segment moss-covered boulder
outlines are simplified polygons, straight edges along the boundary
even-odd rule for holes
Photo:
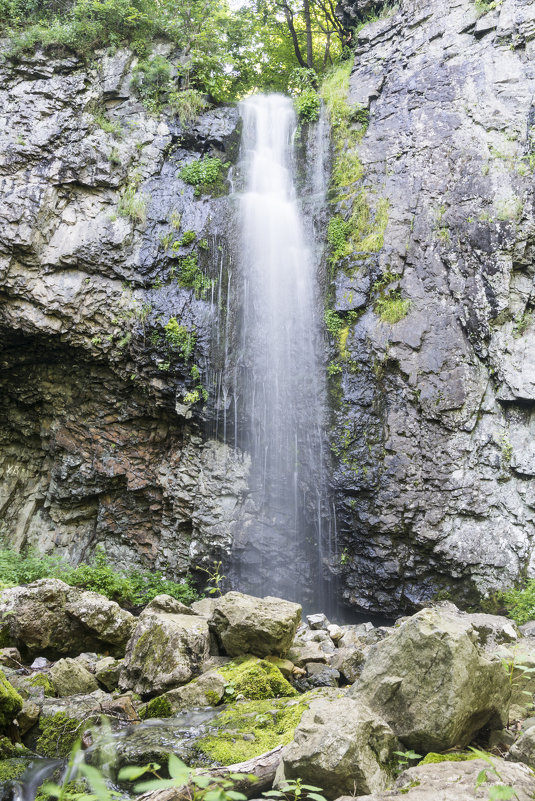
[[[20,778],[27,768],[29,764],[29,759],[19,758],[0,759],[0,798],[9,797],[8,795],[4,796],[4,791],[12,782],[16,782]]]
[[[322,787],[327,799],[335,799],[344,794],[365,794],[384,789],[391,779],[394,752],[400,749],[400,744],[388,724],[365,705],[343,696],[339,698],[319,698],[311,702],[295,731],[293,741],[283,752],[283,757],[276,776],[275,786],[280,787],[285,781],[300,778],[306,783]]]
[[[271,662],[253,657],[245,657],[231,662],[221,667],[218,671],[225,680],[227,694],[243,695],[246,699],[257,700],[278,697],[291,697],[297,695],[297,691],[283,676],[279,669]]]
[[[121,657],[136,623],[134,617],[114,602],[94,592],[85,591],[68,585],[58,579],[43,579],[24,586],[17,586],[0,592],[0,646],[10,645],[18,647],[22,654],[28,657],[42,655],[52,658],[64,656],[75,656],[86,650],[106,651]]]
[[[199,673],[203,663],[209,656],[209,629],[205,619],[197,616],[165,613],[157,613],[150,611],[141,614],[135,630],[128,644],[122,670],[120,676],[120,688],[131,689],[142,695],[154,695],[186,683]]]
[[[0,731],[6,728],[15,718],[21,710],[23,705],[23,699],[13,686],[8,681],[4,673],[0,669]]]
[[[50,675],[51,681],[57,695],[61,697],[82,694],[90,694],[99,688],[98,682],[94,675],[87,670],[79,661],[71,658],[66,658],[60,660],[53,665],[50,671]]]
[[[283,655],[289,650],[300,622],[302,611],[301,607],[297,604],[274,597],[258,598],[237,592],[230,592],[216,599],[212,607],[209,623],[211,629],[215,634],[222,650],[230,656],[237,656],[251,654],[262,657],[272,654]]]
[[[164,696],[159,697],[169,705],[171,710],[170,714],[181,710],[218,705],[223,699],[225,695],[226,681],[218,671],[210,671],[185,685],[167,692]],[[159,699],[152,699],[156,702]]]
[[[370,708],[385,719],[405,746],[424,754],[430,751],[438,752],[468,744],[475,734],[485,726],[501,729],[506,723],[511,689],[507,675],[500,660],[491,660],[485,656],[478,645],[478,636],[467,615],[460,613],[453,604],[447,603],[435,608],[425,609],[409,618],[390,635],[370,649],[359,679],[348,692],[351,696],[368,704]]]
[[[77,739],[81,736],[85,728],[85,721],[72,717],[66,712],[62,711],[51,715],[41,715],[39,726],[40,733],[36,743],[36,752],[43,757],[62,758],[68,755]]]

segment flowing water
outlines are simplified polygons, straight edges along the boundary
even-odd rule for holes
[[[241,160],[238,173],[241,178],[240,209],[241,236],[239,266],[241,318],[233,392],[238,446],[251,455],[250,483],[255,511],[254,518],[235,542],[235,571],[239,576],[239,588],[257,595],[274,594],[305,603],[306,607],[327,608],[325,577],[332,547],[327,498],[323,441],[325,426],[325,392],[318,275],[318,255],[310,222],[303,217],[306,198],[297,198],[295,151],[296,118],[290,99],[279,95],[249,97],[241,106],[243,125]],[[322,202],[325,183],[323,161],[317,162],[309,167],[310,180],[304,182],[305,192]]]

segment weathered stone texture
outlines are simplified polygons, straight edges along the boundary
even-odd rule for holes
[[[98,53],[93,66],[40,51],[18,63],[7,58],[0,67],[0,197],[0,340],[3,360],[0,381],[0,507],[3,535],[17,548],[32,546],[67,556],[73,563],[88,557],[99,543],[105,543],[107,556],[116,564],[163,568],[167,576],[177,578],[193,565],[209,561],[227,550],[246,495],[247,460],[209,437],[216,417],[217,349],[211,348],[219,313],[226,314],[228,197],[197,196],[178,176],[180,166],[202,154],[233,160],[239,140],[239,114],[231,107],[208,111],[185,132],[174,118],[148,115],[130,91],[131,72],[137,61],[131,53],[119,50],[113,57]],[[214,281],[214,304],[209,291],[204,300],[177,284],[178,257],[196,253],[203,272]],[[188,362],[165,340],[164,327],[172,316],[196,334],[197,344]],[[133,185],[146,202],[146,221],[119,214],[120,194]],[[184,403],[184,396],[196,386],[190,370],[195,362],[211,397],[205,407]],[[172,248],[187,230],[196,233],[194,244]]]
[[[535,327],[533,300],[535,225],[533,211],[535,10],[532,3],[505,1],[483,17],[472,0],[405,0],[392,16],[367,25],[359,35],[348,100],[370,109],[369,127],[358,149],[363,168],[362,185],[372,211],[381,197],[390,203],[383,249],[377,254],[350,257],[337,277],[336,308],[343,314],[353,309],[359,314],[346,342],[350,361],[341,378],[341,395],[333,432],[333,444],[339,455],[334,484],[341,515],[341,542],[346,555],[342,569],[346,601],[383,612],[410,608],[444,590],[464,602],[509,584],[523,574],[534,575],[533,544],[534,525]],[[396,289],[411,302],[407,317],[392,325],[380,320],[377,299]],[[398,278],[379,291],[374,285],[387,271]]]

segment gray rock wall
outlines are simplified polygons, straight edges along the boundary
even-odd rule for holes
[[[230,215],[228,197],[195,196],[193,188],[177,177],[181,165],[203,154],[234,160],[239,142],[239,118],[235,107],[207,111],[197,123],[181,127],[174,117],[149,116],[129,90],[134,57],[121,50],[111,57],[103,53],[91,67],[73,58],[40,52],[19,62],[5,60],[0,69],[0,196],[0,340],[2,348],[0,379],[0,509],[3,535],[14,547],[36,546],[39,550],[63,553],[75,563],[103,543],[110,559],[122,567],[132,564],[164,569],[167,576],[178,578],[185,570],[227,551],[247,493],[247,459],[213,438],[217,419],[218,329],[225,320]],[[177,257],[197,253],[201,269],[214,283],[203,299],[176,283]],[[197,337],[196,348],[188,361],[169,346],[164,327],[173,316]],[[196,363],[210,395],[207,405],[186,403],[183,397],[197,385],[190,373]],[[120,195],[128,188],[146,203],[137,219],[119,214]],[[173,250],[171,244],[187,231],[195,231],[195,243]]]
[[[350,101],[370,109],[370,123],[358,151],[365,171],[361,182],[374,209],[382,197],[390,202],[383,250],[366,258],[350,257],[336,277],[336,307],[344,316],[351,309],[359,316],[347,339],[348,360],[338,388],[332,439],[335,452],[335,491],[340,512],[341,570],[347,602],[391,613],[445,593],[466,603],[535,572],[533,549],[535,502],[535,410],[534,217],[535,117],[534,92],[535,4],[506,0],[486,13],[471,0],[403,0],[397,12],[362,29],[350,82]],[[392,325],[381,320],[377,301],[398,290],[411,303],[406,318]],[[398,277],[377,288],[387,271]]]

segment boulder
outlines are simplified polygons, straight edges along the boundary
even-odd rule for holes
[[[120,676],[119,685],[122,689],[132,689],[139,694],[152,696],[186,683],[201,671],[202,665],[209,655],[209,631],[206,619],[192,615],[155,613],[149,610],[142,613],[135,630],[127,646],[126,653]]]
[[[399,742],[386,722],[362,703],[343,697],[334,699],[322,698],[312,701],[309,708],[303,715],[294,733],[294,741],[284,749],[282,760],[275,779],[275,787],[280,788],[284,781],[299,778],[305,783],[321,787],[325,796],[330,799],[356,791],[360,793],[370,793],[386,788],[390,778],[390,767],[396,750],[400,748]]]
[[[453,604],[443,604],[439,607],[424,610],[409,618],[389,636],[370,649],[359,679],[349,691],[351,697],[361,699],[385,719],[405,746],[420,752],[443,751],[453,747],[466,745],[482,727],[501,728],[506,722],[511,690],[507,675],[500,661],[486,658],[477,646],[478,636],[467,615],[460,613]]]
[[[306,643],[301,641],[295,641],[287,655],[289,660],[291,660],[296,666],[301,667],[308,663],[315,662],[326,664],[328,660],[326,652],[322,650],[319,643],[313,642]]]
[[[384,792],[375,792],[370,795],[344,796],[337,801],[389,801],[394,798],[403,801],[477,801],[485,801],[492,797],[489,792],[493,786],[500,785],[513,788],[515,795],[494,795],[494,798],[511,798],[515,801],[532,801],[535,791],[535,777],[525,765],[508,763],[501,759],[492,757],[492,765],[485,760],[479,759],[461,762],[445,761],[440,763],[417,766],[404,771],[397,779],[392,790]],[[482,770],[486,773],[486,781],[477,788],[478,778]]]
[[[309,688],[318,687],[338,687],[338,682],[340,678],[340,672],[331,666],[324,665],[320,663],[313,662],[305,665],[306,673],[306,682]]]
[[[272,654],[284,656],[291,645],[301,618],[302,609],[300,605],[277,598],[267,597],[262,599],[236,592],[230,592],[215,601],[209,621],[210,628],[214,631],[220,646],[224,652],[231,656],[237,656],[249,653],[262,657]]]
[[[145,607],[144,612],[168,613],[175,614],[180,614],[193,615],[197,613],[190,607],[184,604],[171,596],[164,594],[160,594],[152,599],[149,604]]]
[[[36,724],[39,718],[41,710],[38,704],[31,700],[28,699],[23,702],[22,708],[17,717],[17,722],[19,730],[19,735],[22,737]]]
[[[328,619],[322,612],[317,614],[307,615],[306,618],[308,624],[312,630],[327,630],[329,623]]]
[[[70,658],[66,658],[60,660],[53,665],[50,671],[50,678],[57,695],[61,697],[82,694],[90,694],[99,688],[98,682],[94,675],[87,670],[80,662]]]
[[[23,705],[23,700],[19,694],[15,689],[8,681],[4,674],[0,669],[0,731],[6,728],[14,719],[22,709]]]
[[[116,655],[122,655],[136,622],[135,618],[116,603],[96,593],[85,591],[72,587],[57,579],[43,579],[24,586],[19,586],[3,590],[0,595],[0,642],[18,647],[25,656],[45,655],[54,658],[69,655],[75,656],[87,648],[109,651]]]
[[[365,658],[365,653],[360,649],[352,647],[346,648],[339,648],[333,656],[330,662],[330,666],[337,669],[348,683],[354,683],[360,675]]]
[[[117,660],[112,657],[105,657],[97,662],[95,666],[95,677],[98,683],[104,687],[104,689],[110,692],[117,688],[123,663],[123,660]]]
[[[0,664],[12,668],[20,668],[22,660],[20,653],[17,648],[10,647],[0,648]]]
[[[222,701],[225,694],[226,681],[216,670],[203,674],[196,679],[181,687],[169,691],[160,697],[169,703],[171,712],[181,711],[185,709],[212,706],[215,706]],[[159,699],[153,699],[154,702]]]
[[[507,755],[507,759],[514,762],[521,762],[535,769],[535,725],[526,730],[511,747]]]

